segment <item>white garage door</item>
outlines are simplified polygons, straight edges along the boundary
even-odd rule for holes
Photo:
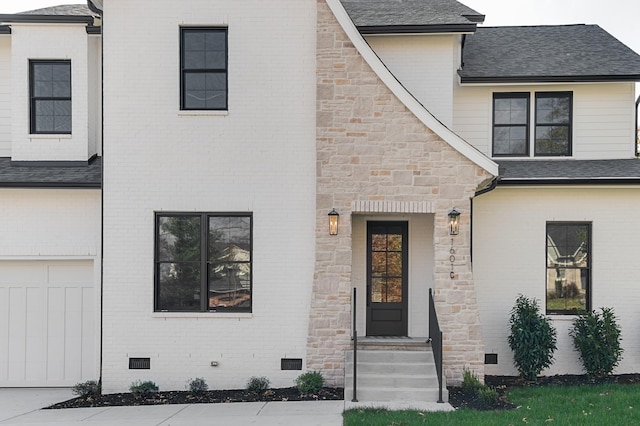
[[[95,294],[93,261],[0,261],[0,387],[57,386],[68,386],[91,379],[96,379],[96,342]]]

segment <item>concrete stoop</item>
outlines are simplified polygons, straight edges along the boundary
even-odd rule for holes
[[[394,402],[413,401],[431,403],[438,401],[438,382],[435,364],[431,347],[423,341],[397,341],[371,340],[358,344],[357,363],[357,400],[363,402]],[[353,397],[353,350],[346,352],[345,379],[345,401],[351,401]],[[443,383],[443,401],[448,402],[448,393]]]

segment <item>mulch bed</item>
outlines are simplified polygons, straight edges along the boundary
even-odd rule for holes
[[[245,402],[299,401],[330,400],[344,400],[344,393],[342,388],[323,388],[315,394],[302,394],[294,387],[289,388],[270,389],[260,393],[243,390],[213,390],[195,394],[187,391],[163,391],[142,395],[136,395],[129,393],[108,394],[92,397],[79,397],[47,407],[49,409],[97,407],[154,405],[173,404],[222,403]]]
[[[317,394],[302,394],[294,387],[290,388],[270,389],[261,393],[244,390],[213,390],[195,394],[187,391],[165,391],[139,396],[129,393],[106,394],[94,397],[80,397],[46,407],[50,409],[96,407],[153,405],[172,404],[222,403],[245,402],[298,401],[331,400],[344,400],[344,388],[322,388]],[[473,395],[466,393],[459,387],[448,387],[449,393],[449,403],[456,408],[467,408],[479,410],[509,410],[517,407],[507,399],[509,389],[515,387],[540,386],[566,386],[608,383],[618,383],[625,384],[640,383],[640,374],[626,374],[599,378],[591,378],[585,375],[563,375],[540,377],[535,381],[527,381],[520,377],[506,376],[485,376],[485,383],[498,391],[499,399],[497,405],[487,406]]]

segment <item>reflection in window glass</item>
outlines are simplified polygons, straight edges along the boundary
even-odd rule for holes
[[[252,277],[252,217],[245,215],[234,215],[230,216],[202,213],[195,214],[158,214],[156,222],[156,311],[188,311],[193,312],[217,310],[251,311]]]
[[[548,313],[573,313],[590,308],[589,296],[590,292],[590,256],[591,224],[585,223],[557,223],[549,222],[547,226],[546,251],[547,265],[546,308]]]
[[[571,155],[571,126],[572,104],[572,92],[544,92],[542,93],[536,93],[536,116],[535,139],[535,155],[540,156],[566,156]]]

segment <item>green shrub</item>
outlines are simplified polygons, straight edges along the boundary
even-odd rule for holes
[[[99,383],[93,380],[90,380],[85,382],[79,383],[72,387],[72,393],[81,397],[91,397],[100,395],[101,391]]]
[[[551,365],[553,360],[553,354],[556,349],[556,331],[553,327],[550,320],[539,312],[538,301],[521,295],[516,300],[516,305],[512,308],[509,322],[510,326],[510,334],[507,339],[514,356],[514,364],[522,376],[529,380],[534,380],[541,371]]]
[[[484,387],[484,386],[480,381],[477,375],[473,372],[465,368],[463,370],[463,375],[462,390],[467,393],[476,394],[478,390]]]
[[[488,407],[495,407],[499,401],[499,396],[497,391],[493,388],[484,385],[477,390],[476,394],[478,398],[482,404]]]
[[[573,321],[573,326],[569,333],[573,340],[573,344],[578,353],[586,373],[591,376],[605,376],[611,374],[622,358],[621,336],[621,330],[612,308],[601,308],[600,314],[595,311],[586,312]]]
[[[152,381],[143,381],[145,382],[137,381],[132,382],[129,389],[131,393],[138,397],[148,395],[155,392],[159,390],[158,386]]]
[[[266,391],[270,386],[270,380],[266,377],[260,377],[252,376],[248,381],[246,387],[248,391],[260,393]]]
[[[302,374],[296,378],[295,383],[298,390],[303,394],[313,394],[318,392],[322,388],[324,383],[324,379],[321,373],[317,371],[313,371]]]
[[[188,390],[193,394],[201,394],[206,392],[209,388],[204,378],[196,378],[194,379],[189,379],[188,384]]]

